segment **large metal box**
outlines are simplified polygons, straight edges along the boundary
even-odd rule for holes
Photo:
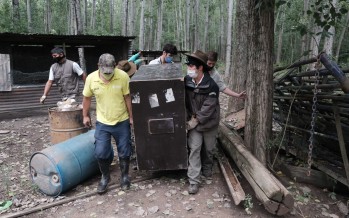
[[[132,103],[132,110],[133,114],[136,151],[138,166],[139,170],[166,170],[187,169],[188,165],[188,158],[185,115],[185,92],[181,64],[161,64],[157,65],[142,65],[131,79],[130,84],[130,88]]]

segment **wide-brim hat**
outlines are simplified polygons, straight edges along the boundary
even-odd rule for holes
[[[118,62],[117,68],[122,70],[126,72],[129,76],[131,76],[137,71],[137,67],[135,63],[131,62],[128,62],[127,60],[123,60]]]
[[[208,69],[208,65],[207,64],[208,58],[207,54],[199,50],[197,50],[193,53],[189,54],[190,53],[186,53],[184,54],[188,57],[188,61],[190,61],[190,58],[192,58],[198,61],[202,64],[203,64],[204,68],[207,69]]]

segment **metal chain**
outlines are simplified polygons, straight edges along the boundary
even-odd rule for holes
[[[307,160],[308,165],[308,169],[307,176],[310,176],[311,172],[312,158],[312,154],[314,139],[315,122],[316,116],[316,112],[317,108],[316,107],[317,103],[317,99],[318,89],[317,87],[319,83],[319,73],[320,75],[319,69],[321,66],[319,58],[318,60],[315,67],[316,69],[315,77],[314,90],[313,102],[312,106],[311,125],[309,142],[308,153],[308,162]]]

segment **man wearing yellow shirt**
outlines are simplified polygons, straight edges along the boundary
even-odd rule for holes
[[[97,190],[99,194],[106,192],[108,184],[110,180],[110,173],[109,169],[111,162],[112,151],[111,140],[112,135],[117,145],[121,175],[121,186],[123,190],[129,189],[130,185],[130,181],[128,175],[131,152],[131,137],[130,126],[133,122],[131,107],[131,101],[129,89],[129,75],[123,71],[116,68],[116,64],[114,56],[106,53],[100,56],[98,64],[98,70],[90,74],[86,79],[83,94],[83,122],[86,127],[91,127],[91,120],[89,116],[89,110],[93,94],[96,100],[96,116],[95,145],[95,157],[97,158],[102,177],[98,185]]]

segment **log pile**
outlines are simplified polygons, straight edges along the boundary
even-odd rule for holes
[[[349,132],[349,89],[349,80],[346,74],[349,74],[349,68],[341,69],[336,63],[331,61],[325,53],[321,53],[318,57],[292,64],[291,66],[275,68],[274,73],[274,96],[273,100],[274,108],[274,119],[286,132],[285,140],[282,145],[285,150],[290,153],[307,162],[309,158],[309,142],[312,126],[314,129],[314,138],[313,143],[314,147],[311,153],[313,166],[324,172],[338,181],[349,187],[348,177],[349,175],[349,167],[347,150],[349,149],[349,135],[344,133]],[[314,63],[321,64],[321,68],[310,70],[304,70]],[[317,83],[318,94],[314,95],[314,88]],[[311,126],[312,116],[315,116],[315,122]],[[315,76],[318,72],[319,76]]]
[[[292,210],[294,203],[294,199],[285,187],[267,170],[265,166],[254,157],[246,148],[243,143],[242,139],[236,132],[231,130],[222,123],[219,126],[219,139],[223,148],[227,153],[234,161],[255,192],[257,198],[264,206],[266,210],[272,214],[281,216],[286,214]]]

